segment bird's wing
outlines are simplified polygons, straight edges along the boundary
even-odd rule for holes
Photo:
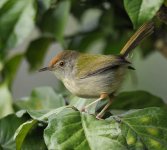
[[[110,55],[99,55],[81,54],[78,59],[78,60],[76,64],[76,73],[77,77],[81,79],[81,78],[85,78],[102,73],[103,72],[111,69],[115,69],[122,65],[129,64],[129,62],[122,58],[118,56]]]

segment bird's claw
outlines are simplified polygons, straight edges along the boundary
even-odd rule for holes
[[[98,116],[97,114],[96,119],[101,120],[103,120],[101,116],[99,114]]]
[[[81,112],[88,112],[86,108],[84,106],[81,110]]]

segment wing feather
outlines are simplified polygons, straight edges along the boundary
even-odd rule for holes
[[[125,60],[125,59],[118,56],[110,55],[99,55],[81,54],[78,59],[76,66],[76,71],[77,77],[81,79],[85,78],[102,73],[103,72],[111,69],[115,69],[120,66],[122,65],[129,64],[129,62]]]

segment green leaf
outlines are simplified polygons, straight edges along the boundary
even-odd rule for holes
[[[18,69],[22,60],[23,55],[22,54],[18,54],[14,56],[8,60],[7,61],[4,65],[5,65],[5,66],[2,71],[3,76],[6,81],[7,81],[8,85],[12,85],[13,81],[13,80]]]
[[[28,135],[24,141],[22,146],[22,150],[48,150],[46,146],[44,141],[43,136],[44,127],[38,126],[38,127],[31,131]]]
[[[143,23],[148,21],[152,19],[155,15],[156,13],[162,5],[164,1],[165,0],[150,0],[152,1],[144,0],[124,0],[124,5],[127,12],[130,18],[133,23],[134,27],[136,28],[143,24]]]
[[[70,96],[66,99],[69,100],[69,105],[73,106],[79,110],[80,110],[81,112],[84,107],[85,106],[89,104],[95,100],[96,99],[88,99],[82,98],[75,96],[71,95],[73,96]],[[87,112],[91,113],[89,114],[94,114],[95,112],[95,110],[96,104],[91,106],[87,109]]]
[[[0,3],[0,8],[8,1],[10,0],[1,0]]]
[[[64,31],[67,23],[67,21],[69,14],[71,4],[71,0],[61,0],[57,5],[55,8],[50,8],[44,15],[41,21],[40,26],[41,30],[45,33],[48,33],[53,36],[60,42],[63,44],[64,41],[63,40]]]
[[[122,109],[126,110],[133,109],[137,109],[149,107],[155,107],[153,106],[160,107],[167,107],[167,106],[163,101],[162,99],[156,96],[144,91],[133,91],[131,92],[123,92],[121,93],[117,96],[116,97],[113,101],[112,106],[111,104],[111,109]]]
[[[56,108],[58,108],[65,105],[65,102],[63,97],[61,96],[63,95],[58,94],[50,87],[40,87],[33,90],[30,97],[26,98],[16,101],[15,102],[15,106],[20,109],[33,110],[46,110]]]
[[[48,149],[53,149],[56,147],[63,150],[68,149],[81,149],[102,150],[100,149],[106,150],[110,149],[111,150],[123,150],[130,149],[134,150],[138,149],[159,150],[165,150],[167,147],[167,115],[166,111],[157,107],[151,107],[153,108],[148,108],[136,110],[132,110],[126,113],[119,116],[112,116],[106,120],[97,120],[94,116],[67,108],[65,109],[55,117],[49,120],[48,125],[44,131],[44,139]]]
[[[41,37],[31,42],[26,52],[26,58],[30,66],[30,70],[32,71],[33,70],[39,69],[39,67],[42,63],[46,55],[46,53],[49,47],[53,40],[53,38],[47,37]]]
[[[43,139],[43,127],[39,127],[37,123],[38,123],[37,120],[31,120],[29,121],[28,121],[19,126],[19,127],[15,133],[14,137],[16,142],[16,150],[29,150],[27,149],[35,150],[39,149],[42,150],[46,150],[46,146]]]
[[[4,50],[7,49],[7,50],[16,46],[22,42],[29,34],[32,30],[34,26],[34,20],[36,12],[35,8],[34,7],[34,0],[23,1],[21,0],[10,0],[6,1],[2,1],[1,3],[0,12],[0,37],[1,45],[0,49]]]
[[[28,121],[24,123],[20,126],[19,127],[15,133],[14,138],[16,142],[16,149],[19,150],[21,149],[23,142],[28,133],[31,129],[31,128],[37,124],[37,121],[35,120],[32,120]]]
[[[52,118],[56,117],[56,115],[65,109],[65,107],[61,107],[56,109],[51,110],[47,110],[37,111],[30,110],[29,109],[28,114],[34,119],[36,120],[31,120],[26,122],[21,125],[20,126],[15,133],[15,136],[14,136],[16,143],[16,148],[17,150],[24,149],[28,149],[28,147],[35,150],[38,149],[42,149],[40,150],[46,149],[46,147],[43,140],[43,136],[42,134],[44,129],[43,128],[45,125],[47,120],[51,119]],[[30,145],[31,141],[33,145],[33,146]],[[41,127],[42,130],[40,131],[39,131]],[[40,121],[40,124],[37,122]],[[43,122],[45,124],[42,124]],[[42,125],[42,129],[41,126],[41,124]]]
[[[12,98],[9,90],[7,84],[3,83],[4,84],[0,84],[0,118],[1,118],[9,114],[13,113],[12,102]]]
[[[126,146],[124,146],[125,142],[125,140],[123,140],[123,136],[121,135],[121,131],[117,122],[113,122],[113,121],[110,122],[102,120],[96,120],[94,116],[83,113],[78,112],[71,109],[67,109],[57,115],[57,117],[51,120],[48,125],[44,132],[44,136],[45,142],[48,148],[49,149],[53,149],[56,147],[59,149],[63,150],[68,149],[83,149],[90,150],[88,149],[95,150],[102,150],[100,149],[106,150],[110,149],[111,150],[118,150],[122,149],[126,150]]]
[[[32,118],[39,121],[46,122],[50,119],[54,117],[58,114],[62,112],[67,106],[62,106],[64,107],[60,107],[56,109],[46,110],[42,110],[38,111],[30,110],[27,111],[28,113],[31,117]]]
[[[0,149],[2,148],[4,150],[14,150],[16,146],[15,143],[14,138],[14,134],[16,130],[25,120],[22,117],[22,119],[15,116],[17,115],[12,114],[13,115],[9,115],[4,118],[0,120]]]
[[[119,113],[120,112],[124,110],[135,109],[139,109],[147,107],[155,107],[153,106],[167,108],[167,106],[162,99],[145,91],[133,91],[131,92],[123,92],[116,96],[113,100],[113,102],[109,109],[112,113],[117,112]],[[82,110],[83,107],[89,104],[94,101],[96,100],[94,99],[86,99],[73,96],[71,96],[66,99],[69,100],[69,104],[75,107],[79,110]],[[101,101],[96,104],[93,105],[86,110],[91,114],[92,113],[99,112],[102,107],[104,107],[108,101],[108,99]]]
[[[159,108],[153,107],[155,108],[148,108],[136,110],[132,110],[121,116],[121,126],[122,132],[124,136],[126,139],[128,145],[128,149],[136,150],[137,149],[157,150],[166,150],[167,148],[167,112]]]

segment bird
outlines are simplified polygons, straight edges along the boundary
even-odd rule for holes
[[[83,110],[87,110],[90,106],[100,101],[105,99],[109,99],[107,104],[103,108],[96,116],[97,119],[101,119],[108,108],[112,103],[114,98],[124,79],[126,73],[128,69],[133,69],[132,64],[128,59],[129,53],[146,37],[150,35],[154,32],[154,24],[151,20],[151,22],[147,22],[142,25],[131,37],[121,50],[119,54],[117,55],[110,54],[110,55],[97,54],[83,53],[73,50],[65,50],[59,53],[51,59],[48,66],[40,69],[39,72],[45,71],[49,71],[53,72],[58,79],[62,81],[66,88],[73,94],[79,97],[86,98],[96,98],[96,100],[84,107]]]

